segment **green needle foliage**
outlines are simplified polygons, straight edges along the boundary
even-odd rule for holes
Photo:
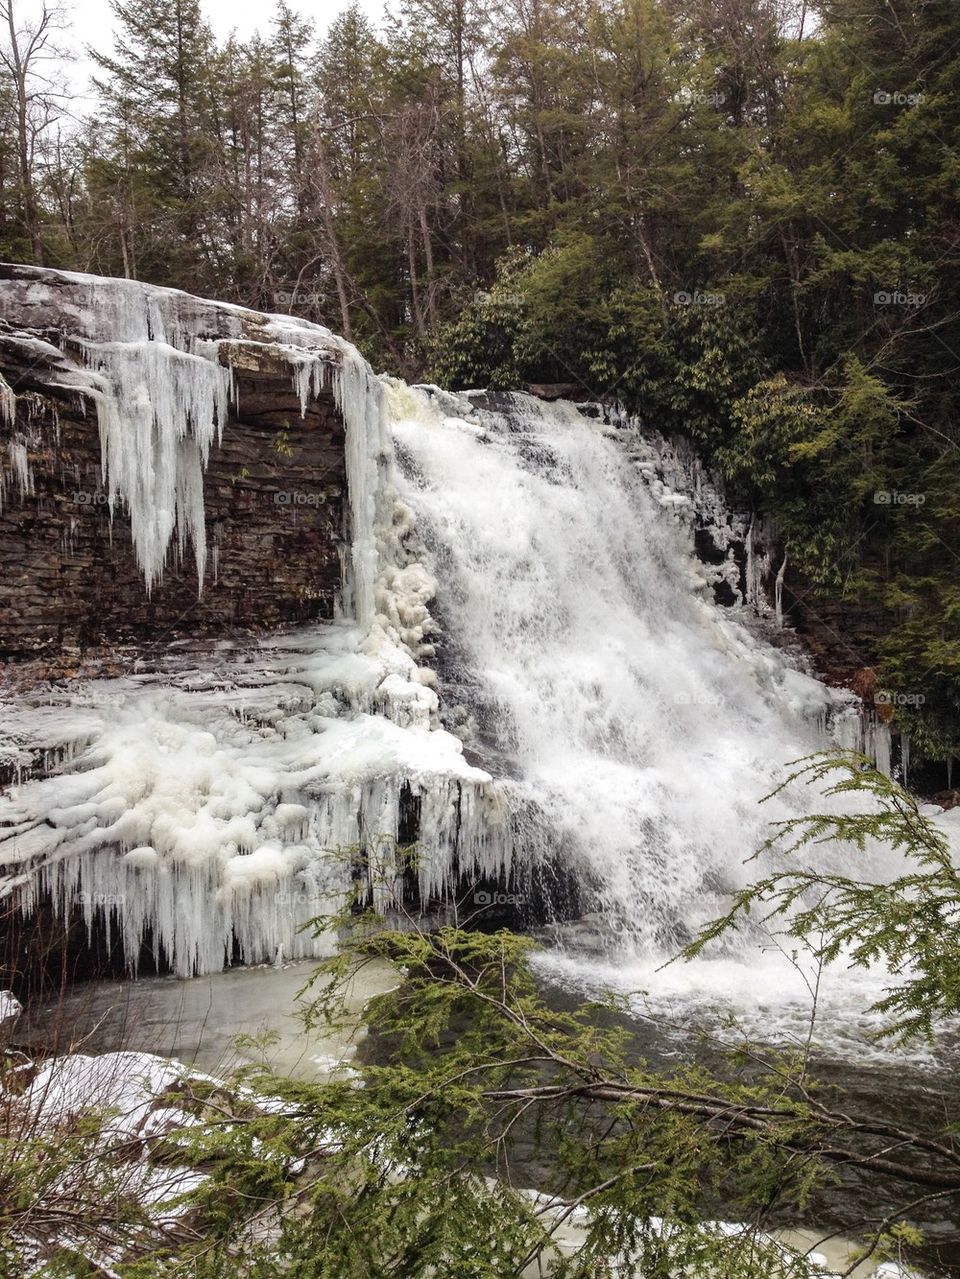
[[[333,1023],[341,1014],[343,985],[372,960],[396,963],[404,978],[366,1010],[370,1024],[389,1047],[388,1064],[363,1064],[357,1078],[319,1086],[261,1078],[255,1085],[283,1098],[284,1112],[250,1124],[242,1139],[223,1132],[202,1153],[216,1168],[200,1202],[207,1223],[204,1242],[191,1256],[209,1276],[276,1274],[276,1266],[313,1277],[452,1275],[472,1279],[538,1274],[538,1264],[563,1277],[631,1274],[641,1258],[647,1275],[803,1276],[807,1263],[762,1236],[763,1207],[774,1201],[801,1205],[821,1172],[817,1157],[793,1162],[790,1152],[815,1150],[819,1121],[805,1099],[784,1099],[781,1074],[755,1081],[745,1072],[720,1086],[702,1067],[687,1063],[666,1078],[631,1055],[624,1031],[605,1027],[595,1006],[560,1014],[546,1007],[526,965],[533,943],[507,932],[488,935],[457,930],[386,932],[372,920],[353,928],[340,953],[321,967],[314,1016]],[[278,1149],[307,1168],[284,1195],[264,1169],[267,1153]],[[540,1196],[531,1195],[514,1162],[534,1150],[554,1167]],[[751,1224],[728,1233],[704,1223],[705,1212],[720,1199]],[[260,1228],[265,1211],[274,1226],[265,1240],[237,1224],[253,1207]],[[581,1230],[562,1248],[554,1236],[573,1218]]]
[[[863,1198],[844,1198],[842,1228],[874,1258],[907,1258],[924,1242],[913,1215],[923,1203],[947,1217],[960,1199],[960,1157],[950,1108],[926,1129],[847,1105],[818,1083],[810,1044],[788,1053],[742,1042],[655,1066],[639,1052],[624,1005],[613,998],[558,1012],[546,1002],[529,965],[535,942],[505,930],[490,934],[452,925],[425,931],[409,917],[393,928],[355,908],[315,924],[340,943],[311,979],[307,1026],[355,1032],[354,992],[367,966],[396,968],[396,985],[367,1004],[363,1016],[372,1038],[349,1071],[323,1082],[288,1080],[254,1065],[226,1087],[199,1078],[165,1101],[189,1116],[150,1156],[204,1173],[201,1185],[176,1201],[165,1224],[131,1196],[130,1150],[113,1152],[106,1167],[96,1160],[98,1116],[80,1117],[70,1132],[11,1130],[0,1139],[0,1182],[10,1206],[0,1211],[0,1239],[12,1277],[24,1263],[23,1224],[44,1241],[49,1276],[115,1275],[123,1279],[261,1279],[288,1274],[309,1279],[533,1279],[679,1279],[805,1279],[814,1272],[806,1257],[770,1236],[778,1224],[816,1215],[816,1194],[859,1185]],[[779,824],[758,856],[776,855],[787,864],[743,893],[689,950],[696,955],[758,909],[822,958],[886,963],[904,979],[879,1005],[897,1039],[931,1033],[935,1017],[957,1011],[960,962],[956,944],[957,874],[940,833],[906,792],[850,754],[800,760],[786,783],[822,790],[825,811]],[[884,884],[812,869],[808,854],[822,846],[853,860],[876,842],[902,861],[902,871]],[[66,1184],[84,1226],[58,1236]],[[411,850],[382,849],[385,876],[398,876]]]
[[[932,1032],[935,1019],[960,1012],[960,876],[943,833],[921,810],[916,798],[856,753],[824,752],[805,759],[775,792],[799,781],[816,788],[828,799],[851,796],[866,803],[868,810],[821,812],[780,822],[756,856],[777,852],[793,862],[809,846],[827,844],[848,848],[854,857],[869,847],[886,846],[902,856],[902,871],[883,883],[869,883],[850,875],[821,873],[801,865],[768,875],[739,894],[728,913],[708,927],[686,954],[696,956],[712,941],[736,927],[741,917],[759,907],[768,919],[783,919],[787,936],[803,941],[826,963],[843,956],[862,968],[880,962],[901,979],[874,1007],[888,1019],[882,1034],[900,1042]]]

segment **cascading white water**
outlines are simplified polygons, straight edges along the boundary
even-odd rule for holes
[[[769,821],[799,813],[803,797],[787,793],[761,808],[790,763],[830,743],[823,729],[828,712],[844,703],[706,598],[706,577],[692,554],[691,537],[682,517],[688,499],[665,488],[652,465],[636,464],[637,434],[604,426],[567,403],[548,405],[526,396],[462,396],[393,386],[391,396],[404,499],[415,509],[437,584],[443,639],[473,721],[473,744],[506,775],[514,809],[537,817],[519,824],[518,860],[527,868],[557,858],[583,885],[604,927],[637,952],[659,952],[718,912],[722,894],[743,885],[752,871],[743,864],[763,840]]]

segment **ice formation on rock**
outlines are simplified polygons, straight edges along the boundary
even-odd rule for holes
[[[29,460],[26,442],[21,438],[17,438],[9,442],[7,451],[9,464],[16,486],[21,496],[33,493],[33,475]]]
[[[22,1011],[22,1005],[10,990],[0,990],[0,1027],[3,1027],[5,1023],[9,1024],[16,1021]]]
[[[271,364],[287,368],[304,414],[314,396],[331,389],[344,421],[352,546],[343,589],[344,622],[288,637],[256,652],[208,652],[199,669],[79,686],[0,705],[0,761],[23,779],[0,803],[0,860],[25,912],[47,895],[62,914],[80,907],[90,927],[99,918],[122,934],[126,954],[135,960],[144,937],[180,974],[218,969],[236,950],[247,961],[315,953],[330,943],[299,928],[325,909],[338,909],[359,875],[375,905],[385,909],[397,896],[400,868],[392,863],[400,829],[415,827],[419,847],[414,877],[425,900],[440,894],[456,873],[506,874],[508,853],[502,809],[485,772],[466,763],[458,740],[439,726],[433,675],[417,663],[429,650],[431,578],[403,549],[413,517],[395,501],[383,387],[356,350],[321,327],[282,316],[267,316],[132,282],[26,269],[4,291],[0,312],[33,329],[54,311],[65,325],[62,351],[33,336],[29,340],[66,386],[96,403],[109,498],[126,506],[147,588],[160,577],[172,540],[193,543],[202,584],[205,560],[203,467],[227,416],[234,362],[254,348]]]
[[[392,513],[379,505],[385,493],[381,475],[390,451],[380,385],[356,349],[321,326],[282,315],[270,316],[130,280],[110,280],[75,273],[19,268],[0,293],[0,317],[28,329],[45,329],[54,313],[66,321],[63,353],[34,337],[29,340],[64,369],[62,383],[95,402],[98,417],[104,475],[111,505],[128,509],[136,554],[148,589],[160,579],[172,541],[193,545],[201,590],[206,568],[206,538],[203,514],[203,473],[212,444],[221,436],[233,390],[233,362],[238,346],[259,348],[288,369],[304,414],[311,397],[330,387],[342,414],[347,438],[346,460],[352,520],[352,559],[345,607],[367,624],[373,619],[373,586],[378,574],[377,523]],[[0,411],[10,412],[9,400],[0,393]]]
[[[14,422],[16,411],[16,395],[5,379],[0,374],[0,424],[10,424]]]
[[[75,908],[119,931],[131,960],[146,937],[180,974],[217,970],[232,953],[250,961],[314,954],[331,942],[300,930],[305,921],[342,902],[358,879],[381,911],[414,887],[423,905],[492,881],[546,914],[539,886],[566,879],[577,885],[581,904],[627,947],[648,953],[690,934],[749,873],[743,865],[773,819],[798,813],[806,798],[786,792],[761,811],[758,804],[790,762],[826,744],[828,720],[852,733],[851,701],[826,689],[710,597],[719,580],[728,582],[734,605],[757,605],[760,575],[752,562],[743,576],[727,550],[756,544],[745,517],[724,514],[721,496],[683,448],[595,408],[478,392],[456,395],[375,378],[356,350],[319,327],[123,281],[57,275],[57,306],[70,299],[81,365],[56,351],[65,385],[96,400],[111,493],[128,507],[146,582],[157,580],[172,539],[192,540],[203,575],[202,467],[226,414],[236,344],[258,344],[288,372],[304,409],[325,388],[332,389],[345,421],[352,545],[341,620],[260,644],[175,656],[152,672],[31,695],[0,706],[0,760],[21,779],[0,801],[0,864],[26,912],[46,895],[63,915]],[[19,322],[41,321],[53,285],[40,273],[17,284]],[[692,553],[694,517],[711,523],[724,562],[704,567]],[[397,841],[416,839],[415,864],[396,860]]]
[[[314,916],[341,908],[359,873],[381,910],[395,903],[398,886],[393,856],[406,802],[418,813],[416,877],[423,900],[441,895],[453,876],[453,865],[498,876],[509,870],[503,813],[488,774],[466,763],[459,740],[435,725],[437,694],[421,683],[411,655],[382,636],[374,654],[365,654],[363,629],[346,622],[295,633],[255,651],[209,655],[203,667],[146,678],[100,681],[62,695],[56,716],[23,706],[1,708],[3,733],[29,761],[56,740],[73,740],[67,761],[55,775],[23,781],[0,805],[0,857],[26,911],[47,893],[61,913],[79,906],[91,926],[99,914],[121,933],[127,954],[135,958],[144,937],[183,974],[218,970],[236,946],[248,962],[321,953],[330,942],[297,930]]]

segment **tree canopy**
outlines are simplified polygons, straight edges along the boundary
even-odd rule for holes
[[[615,398],[659,430],[689,434],[741,502],[773,518],[787,554],[792,597],[812,616],[843,619],[833,654],[847,676],[868,665],[913,739],[914,759],[949,760],[956,750],[960,696],[960,595],[955,581],[960,518],[957,478],[958,248],[960,12],[951,0],[539,0],[403,0],[379,28],[354,4],[319,33],[282,5],[269,31],[248,41],[214,41],[196,0],[115,0],[116,51],[99,57],[97,101],[83,129],[66,130],[39,61],[24,68],[10,49],[0,68],[0,254],[178,286],[267,309],[294,310],[351,336],[378,368],[451,386],[562,383],[591,398]],[[10,9],[22,49],[29,22]]]

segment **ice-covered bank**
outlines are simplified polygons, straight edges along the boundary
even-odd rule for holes
[[[304,417],[315,399],[331,391],[343,421],[348,513],[339,621],[252,646],[208,643],[191,657],[176,648],[152,670],[120,678],[22,690],[0,703],[0,760],[15,780],[0,802],[0,854],[5,890],[28,914],[44,899],[64,918],[76,911],[121,933],[127,955],[135,959],[143,940],[180,974],[216,970],[233,954],[249,961],[315,952],[323,943],[298,930],[308,918],[341,906],[356,879],[367,877],[372,898],[382,905],[398,891],[389,848],[401,837],[418,842],[415,879],[424,900],[439,893],[455,872],[502,875],[506,847],[501,805],[487,773],[466,763],[459,740],[440,726],[433,673],[420,662],[429,649],[431,579],[405,548],[412,516],[395,498],[384,389],[354,348],[322,328],[280,316],[266,316],[137,283],[23,269],[5,287],[0,304],[4,340],[22,361],[34,352],[52,388],[76,398],[96,415],[102,449],[102,482],[113,522],[129,521],[146,592],[162,580],[165,566],[192,545],[201,592],[208,580],[203,468],[237,393],[237,378],[252,363],[284,371]],[[30,467],[32,392],[18,397],[14,380],[8,426]],[[53,307],[63,326],[55,333],[44,328]]]
[[[200,670],[98,682],[41,706],[19,703],[2,708],[6,733],[25,759],[72,737],[63,761],[52,774],[12,788],[2,801],[3,838],[0,847],[11,890],[27,911],[46,893],[62,914],[78,906],[91,923],[99,916],[122,934],[126,955],[137,956],[143,938],[182,975],[218,970],[237,947],[246,962],[319,953],[325,946],[299,927],[318,914],[341,909],[358,874],[369,874],[371,893],[384,904],[396,887],[390,864],[393,842],[404,830],[405,810],[415,814],[420,890],[425,899],[443,889],[454,856],[498,874],[503,854],[501,811],[488,775],[465,762],[459,740],[431,723],[434,694],[417,681],[410,659],[392,648],[365,656],[360,629],[344,624],[289,637],[250,654],[228,655]]]
[[[693,513],[720,498],[668,443],[595,406],[546,405],[522,395],[449,394],[377,379],[355,350],[320,327],[129,282],[24,270],[0,301],[3,340],[42,359],[60,389],[95,413],[102,447],[102,479],[114,525],[129,521],[146,592],[192,544],[201,589],[210,581],[203,470],[235,406],[240,369],[265,361],[288,382],[301,415],[331,389],[343,423],[349,503],[339,620],[251,643],[203,641],[116,676],[24,688],[0,704],[1,761],[15,780],[0,801],[2,890],[27,913],[44,903],[120,932],[130,959],[144,941],[180,974],[217,970],[231,956],[251,961],[312,954],[322,944],[299,928],[307,919],[341,904],[358,880],[380,908],[404,898],[417,907],[463,895],[470,910],[504,902],[541,919],[587,916],[597,923],[599,944],[650,954],[689,936],[748,875],[743,864],[771,820],[801,812],[809,797],[786,791],[763,811],[757,806],[790,762],[851,731],[849,700],[824,687],[744,621],[757,609],[756,565],[730,556],[708,568],[694,556]],[[11,383],[17,474],[27,476],[37,459],[23,399]],[[55,293],[62,328],[37,337]],[[411,865],[391,861],[396,841],[417,844]],[[721,578],[732,607],[717,607],[714,589]],[[884,874],[880,855],[865,873]]]

